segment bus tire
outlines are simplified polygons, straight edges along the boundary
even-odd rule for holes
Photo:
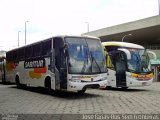
[[[105,90],[106,89],[109,90],[113,88],[110,86],[106,86]]]
[[[51,87],[51,78],[50,77],[46,77],[45,82],[45,88],[47,89],[47,93],[50,95],[54,95],[54,91],[55,92]]]
[[[17,74],[15,80],[16,86],[17,88],[21,88],[21,85],[19,80],[19,76]]]
[[[2,74],[2,84],[5,84],[6,82],[4,76]]]
[[[124,90],[128,89],[128,87],[122,87],[123,91]]]
[[[78,94],[84,94],[86,90],[86,87],[85,89],[80,90],[79,89]]]
[[[18,74],[15,79],[16,87],[19,88],[26,88],[26,84],[21,84],[20,81]]]

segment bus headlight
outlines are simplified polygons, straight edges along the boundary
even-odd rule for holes
[[[140,74],[131,73],[131,77],[132,77],[138,80],[150,80],[153,76],[153,74],[152,73],[144,75]]]
[[[104,81],[102,80],[107,80],[107,77],[104,77],[100,80]]]
[[[74,82],[82,82],[77,78],[73,78],[69,79],[69,81]]]

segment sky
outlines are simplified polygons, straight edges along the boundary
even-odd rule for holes
[[[92,31],[112,26],[141,19],[154,16],[159,14],[158,0],[0,0],[0,50],[9,50],[18,47],[18,30],[19,32],[19,46],[25,46],[25,21],[26,23],[26,39],[28,44],[41,40],[57,35],[78,35],[88,32],[87,25],[89,25],[89,31]]]

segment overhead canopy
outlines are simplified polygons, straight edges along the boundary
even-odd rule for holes
[[[132,22],[127,23],[114,26],[101,29],[94,31],[90,31],[92,32],[85,33],[85,35],[90,35],[95,36],[101,38],[102,43],[103,42],[108,41],[122,41],[123,36],[124,37],[123,41],[126,42],[130,42],[138,44],[146,45],[155,44],[160,44],[160,16],[155,16],[148,18]],[[128,34],[133,34],[129,36]]]

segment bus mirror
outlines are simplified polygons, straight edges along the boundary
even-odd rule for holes
[[[129,50],[121,48],[117,49],[120,51],[122,51],[126,54],[127,58],[127,60],[130,60],[131,59],[131,55]]]
[[[54,59],[55,55],[55,50],[53,48],[50,53],[50,57]]]
[[[147,50],[146,52],[150,55],[150,53],[153,57],[153,59],[157,59],[157,56],[155,52]]]
[[[67,73],[67,69],[65,68],[60,68],[60,72],[63,73]]]
[[[63,50],[64,54],[64,55],[68,57],[69,56],[67,48],[67,44],[63,44],[65,45],[61,48]]]
[[[65,50],[64,53],[65,51],[65,56],[68,57],[69,55],[68,50],[66,48]]]
[[[50,57],[51,61],[50,66],[52,71],[54,72],[55,62],[55,50],[53,48],[50,53]]]
[[[64,44],[62,48],[62,49],[66,49],[67,48],[67,44]]]

